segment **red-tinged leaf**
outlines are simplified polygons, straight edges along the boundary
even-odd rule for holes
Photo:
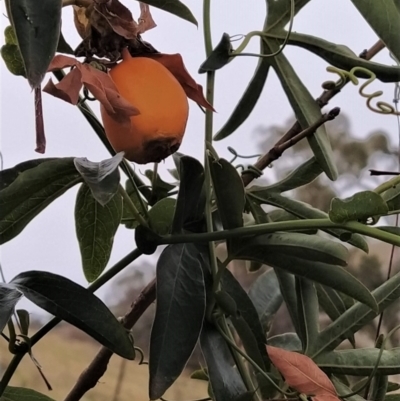
[[[197,84],[195,80],[191,77],[186,68],[183,62],[182,56],[179,54],[173,54],[171,55],[167,54],[158,53],[154,54],[146,54],[146,56],[154,59],[162,64],[172,73],[182,86],[187,96],[202,106],[209,110],[215,111],[211,104],[206,100],[203,94],[203,89],[201,85]]]
[[[35,113],[36,135],[36,147],[35,151],[42,154],[45,153],[46,145],[46,141],[44,127],[43,114],[42,99],[41,88],[39,87],[34,90]]]
[[[96,99],[100,101],[110,116],[121,124],[128,124],[130,121],[130,116],[139,114],[139,111],[134,107],[120,95],[114,83],[108,74],[97,69],[88,64],[83,64],[71,57],[62,55],[56,55],[49,67],[49,72],[69,67],[75,67],[65,76],[61,82],[54,84],[50,79],[43,90],[48,93],[72,104],[76,105],[79,98],[79,92],[83,85],[91,92]]]
[[[149,5],[148,5],[144,3],[140,2],[140,7],[141,13],[139,19],[139,33],[141,34],[157,26],[153,19],[151,14]]]
[[[325,393],[318,396],[312,397],[312,400],[315,401],[342,401],[340,398],[332,394]]]
[[[277,347],[267,346],[267,352],[272,362],[284,377],[288,385],[298,391],[307,395],[320,396],[319,401],[326,400],[328,395],[337,396],[336,391],[332,383],[327,376],[315,363],[312,359],[307,356],[298,353],[285,350]],[[331,398],[333,401],[335,398]]]

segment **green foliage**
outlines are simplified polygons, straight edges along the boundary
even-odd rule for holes
[[[275,366],[271,346],[304,354],[318,378],[326,371],[340,395],[350,400],[364,400],[362,386],[369,386],[367,378],[374,376],[369,392],[375,400],[397,400],[390,393],[394,387],[387,376],[400,373],[400,348],[357,348],[354,335],[400,298],[400,272],[384,282],[380,274],[372,275],[380,264],[360,257],[357,268],[370,275],[366,280],[348,266],[350,245],[368,253],[367,236],[395,245],[400,245],[399,229],[385,224],[374,227],[377,221],[400,212],[400,191],[398,178],[385,182],[373,191],[354,191],[351,197],[344,199],[329,194],[330,210],[297,200],[302,191],[323,187],[322,175],[333,181],[347,171],[359,176],[374,151],[390,152],[384,136],[375,135],[361,144],[339,135],[330,139],[323,123],[299,143],[297,135],[322,119],[321,107],[346,84],[325,82],[327,100],[314,99],[285,55],[283,46],[297,46],[344,70],[344,78],[370,77],[369,70],[382,83],[399,81],[399,67],[384,65],[358,57],[347,47],[306,34],[286,32],[285,28],[309,0],[266,0],[267,12],[262,30],[250,32],[236,50],[232,47],[232,37],[226,33],[211,52],[210,2],[205,0],[203,16],[208,57],[200,67],[200,72],[207,74],[207,99],[212,103],[215,72],[237,59],[253,36],[259,36],[261,54],[253,76],[230,116],[215,135],[210,110],[205,111],[206,143],[204,165],[192,157],[178,153],[173,156],[176,169],[171,171],[176,183],[165,182],[157,166],[144,172],[149,185],[144,184],[123,159],[123,152],[96,164],[83,158],[53,158],[25,161],[0,173],[0,242],[4,243],[17,237],[30,222],[53,201],[75,185],[82,182],[75,203],[76,234],[80,249],[83,271],[91,286],[86,289],[64,277],[43,271],[27,271],[0,286],[0,331],[9,326],[10,350],[16,354],[0,382],[1,401],[51,400],[33,390],[9,387],[9,382],[22,357],[61,319],[84,331],[110,350],[127,359],[134,359],[135,351],[129,331],[156,297],[156,310],[149,341],[149,399],[160,399],[181,374],[198,342],[207,365],[191,377],[207,381],[210,398],[215,401],[246,401],[298,396],[301,391]],[[228,137],[244,123],[258,102],[272,66],[297,120],[296,124],[272,145],[269,152],[257,161],[257,168],[264,169],[279,157],[290,157],[292,144],[308,151],[307,157],[293,158],[295,165],[267,185],[260,184],[247,188],[248,182],[233,163],[218,157],[210,142]],[[12,26],[6,28],[2,56],[12,73],[26,77],[33,88],[39,85],[56,50],[68,53],[72,51],[60,32],[62,2],[42,1],[39,7],[30,0],[7,0],[7,10]],[[158,258],[155,281],[143,290],[120,323],[101,300],[91,294],[142,254],[154,254],[163,245],[168,245]],[[360,1],[352,0],[357,9],[398,60],[400,21],[399,6],[392,0]],[[154,49],[137,37],[122,36],[116,21],[125,21],[116,1],[102,4],[107,10],[114,41],[99,42],[111,62],[121,54],[117,42],[139,53],[141,46],[151,53]],[[29,338],[29,313],[23,310],[16,311],[21,328],[20,336],[15,333],[12,316],[22,295],[56,317]],[[113,248],[114,236],[121,223],[133,230],[137,248],[104,273]],[[178,0],[152,1],[144,2],[196,24],[196,20],[190,10]],[[283,303],[286,307],[295,332],[272,335],[272,329]],[[228,267],[233,260],[251,262],[250,284],[232,274]],[[78,107],[110,151],[102,126],[82,100]],[[347,375],[360,377],[356,395]],[[200,86],[188,79],[186,91],[199,90]],[[124,188],[120,183],[120,168],[129,176]],[[329,323],[321,326],[320,310],[326,313]],[[337,349],[344,341],[349,341],[352,349]],[[101,378],[92,372],[90,384]],[[87,380],[82,374],[78,386]],[[350,76],[347,72],[361,66]],[[289,386],[295,393],[285,392]]]

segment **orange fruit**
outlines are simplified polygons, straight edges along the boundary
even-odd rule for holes
[[[101,115],[107,137],[116,152],[124,151],[126,159],[142,164],[153,162],[159,162],[178,150],[185,131],[189,109],[187,97],[181,85],[168,69],[158,62],[152,59],[144,57],[131,57],[128,51],[123,51],[123,60],[108,72],[122,97],[139,110],[140,114],[130,117],[130,126],[122,125],[113,119],[101,104]]]

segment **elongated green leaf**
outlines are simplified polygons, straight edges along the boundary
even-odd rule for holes
[[[149,214],[149,219],[150,225],[153,231],[159,235],[166,235],[171,233],[173,221],[176,205],[176,200],[172,198],[164,198],[159,201],[150,209]]]
[[[10,240],[19,234],[29,222],[53,201],[82,180],[73,163],[73,158],[60,158],[46,161],[35,167],[24,169],[13,182],[0,192],[0,243],[4,243]]]
[[[302,347],[304,355],[312,355],[315,347],[318,336],[319,330],[318,317],[319,319],[319,308],[317,295],[314,284],[313,282],[307,279],[299,277],[297,277],[295,282],[296,286],[297,306],[300,329],[301,329],[300,336],[302,343]]]
[[[396,185],[383,193],[382,198],[384,199],[388,206],[390,211],[399,210],[400,206],[400,185]]]
[[[380,81],[385,82],[396,82],[400,80],[400,67],[389,66],[360,58],[350,49],[346,46],[333,43],[317,37],[295,32],[291,32],[288,43],[303,48],[312,52],[326,61],[330,64],[338,68],[348,71],[355,67],[360,67],[365,68],[373,72]],[[269,33],[268,36],[279,39],[282,43],[287,35],[285,31]],[[362,78],[368,78],[370,77],[361,71],[356,71],[355,76]]]
[[[283,209],[303,219],[311,219],[328,218],[328,215],[324,212],[318,209],[314,208],[310,205],[293,199],[290,199],[279,194],[269,191],[265,191],[264,188],[254,186],[247,193],[249,197],[258,202],[272,205]],[[349,235],[350,233],[344,230],[336,229],[325,229],[324,231],[335,237],[336,237],[368,253],[368,244],[362,236],[357,234],[353,234]]]
[[[333,375],[332,380],[332,381],[339,395],[345,395],[353,393],[352,389],[344,384],[339,379],[334,376]],[[353,401],[366,401],[364,398],[359,395],[355,394],[355,395],[348,397],[346,397],[346,400]]]
[[[91,190],[94,198],[103,206],[107,204],[111,200],[118,190],[120,180],[119,165],[123,159],[123,152],[121,152],[108,159],[98,162],[92,162],[85,158],[75,158],[74,163],[76,168],[82,176],[85,182]]]
[[[362,348],[360,349],[341,350],[324,353],[317,356],[314,360],[320,368],[329,373],[336,374],[342,374],[356,376],[369,376],[374,369],[379,357],[380,349],[376,348]],[[384,375],[394,375],[400,373],[400,348],[395,348],[383,351],[378,367],[378,373]]]
[[[385,44],[387,48],[391,51],[396,58],[400,61],[400,37],[398,33],[400,30],[400,17],[394,1],[382,0],[352,0],[354,5],[375,32]]]
[[[32,389],[20,387],[15,387],[7,386],[3,394],[0,398],[0,401],[54,401],[53,399]]]
[[[204,180],[204,171],[203,167],[199,161],[189,156],[181,156],[179,164],[179,169],[180,183],[176,206],[173,223],[172,232],[175,233],[180,232],[184,229],[190,229],[191,223],[198,223],[203,217],[205,203]]]
[[[267,0],[267,21],[264,30],[268,32],[281,29],[290,21],[291,0],[278,0],[280,1],[272,0]],[[311,0],[295,0],[295,15]]]
[[[153,170],[146,170],[145,175],[150,181],[152,185],[152,193],[151,198],[149,202],[150,205],[153,205],[160,200],[166,197],[170,196],[170,192],[176,188],[176,184],[171,184],[163,180],[158,173],[155,178]]]
[[[360,303],[356,303],[343,314],[335,321],[333,322],[320,333],[318,341],[318,350],[314,356],[314,357],[327,351],[335,349],[342,341],[347,332],[355,333],[366,324],[371,321],[380,313],[400,297],[400,272],[391,278],[375,290],[372,293],[379,307],[379,313]]]
[[[174,382],[182,372],[198,340],[203,323],[206,305],[205,285],[202,266],[204,260],[199,249],[193,244],[177,244],[166,248],[161,255],[157,264],[157,300],[156,313],[151,333],[149,365],[150,377],[150,400],[159,399]]]
[[[23,309],[17,309],[16,312],[21,328],[21,334],[26,335],[28,335],[30,323],[30,315],[28,311]]]
[[[252,243],[247,240],[243,240],[243,246],[246,241],[247,245],[241,249],[237,249],[234,259],[251,260],[259,261],[272,267],[282,269],[295,275],[309,279],[321,284],[326,285],[352,297],[367,305],[374,310],[377,310],[377,305],[375,299],[364,285],[348,272],[339,266],[335,266],[320,262],[306,260],[294,257],[289,253],[280,253],[272,251],[267,246],[268,252],[266,252],[265,244],[260,246],[257,242]]]
[[[253,254],[255,258],[267,264],[270,257],[274,260],[280,255],[303,259],[309,261],[320,262],[345,266],[347,263],[348,252],[347,248],[337,242],[314,235],[308,235],[300,233],[282,232],[260,235],[256,237],[248,238],[242,238],[235,248],[230,256],[235,257],[240,256],[240,258]]]
[[[383,231],[384,231],[400,236],[400,227],[388,226],[380,226],[376,228],[378,228]]]
[[[400,394],[389,394],[388,396],[387,394],[384,400],[387,401],[400,401]]]
[[[271,322],[273,317],[280,307],[283,301],[279,286],[279,282],[274,270],[271,269],[261,275],[254,281],[249,290],[248,295],[255,307],[264,332],[266,332]]]
[[[131,229],[135,229],[139,224],[132,212],[125,199],[123,201],[123,214],[121,220],[121,224],[124,224],[126,228]],[[133,187],[131,181],[127,178],[125,185],[125,189],[127,193],[141,215],[144,217],[144,214],[142,208],[142,203],[139,198],[139,196]],[[142,200],[144,205],[147,210],[147,203],[143,198]]]
[[[170,13],[190,22],[198,26],[197,20],[193,15],[189,8],[179,0],[144,0],[142,2]]]
[[[49,161],[58,160],[55,158],[44,158],[42,159],[35,159],[26,161],[19,164],[11,168],[2,170],[0,172],[0,190],[3,190],[15,181],[21,173],[32,168],[36,167],[41,164]]]
[[[286,334],[282,334],[271,337],[268,338],[268,344],[272,346],[284,349],[290,351],[301,351],[302,345],[301,341],[297,334],[295,333],[284,333]]]
[[[282,209],[275,209],[268,213],[268,217],[271,221],[272,222],[295,221],[301,220],[300,218]],[[318,229],[314,228],[309,228],[311,229],[299,229],[291,231],[292,232],[298,232],[310,235],[315,235],[318,233]]]
[[[227,33],[224,33],[219,43],[213,50],[206,60],[202,63],[199,69],[199,73],[204,73],[210,71],[214,71],[219,69],[226,65],[231,59],[231,55],[232,47],[230,37]]]
[[[232,366],[230,361],[231,357],[230,351],[224,339],[217,330],[209,323],[205,320],[200,338],[200,344],[207,365],[209,378],[215,401],[236,401],[238,397],[246,392],[246,388],[237,370]]]
[[[371,191],[363,191],[356,194],[349,198],[343,200],[336,198],[332,200],[329,212],[329,218],[336,223],[341,223],[349,221],[359,221],[366,222],[371,217],[377,217],[388,214],[388,206],[381,196],[375,192]]]
[[[245,202],[245,193],[243,183],[240,176],[231,163],[224,159],[215,160],[214,158],[210,156],[209,161],[214,191],[222,224],[225,229],[231,229],[241,227],[243,226],[243,214]]]
[[[26,73],[25,68],[18,45],[14,44],[7,44],[7,43],[1,47],[1,55],[7,68],[13,75],[25,77],[26,79]]]
[[[297,75],[291,64],[282,53],[271,59],[271,63],[280,80],[282,86],[300,124],[303,130],[317,121],[321,118],[321,111],[316,101]],[[321,125],[313,135],[307,138],[312,151],[321,167],[329,178],[333,181],[337,179],[338,174],[334,159],[333,153],[327,133],[324,125]],[[267,39],[267,41],[271,53],[276,51],[278,47],[276,40]]]
[[[21,53],[29,83],[34,88],[39,86],[56,51],[60,33],[61,23],[61,16],[62,0],[43,0],[39,2],[32,0],[6,0],[7,13],[16,35],[19,48]]]
[[[312,158],[307,161],[287,175],[284,179],[272,185],[264,188],[267,190],[279,192],[280,193],[292,190],[305,185],[315,180],[323,171],[319,164],[313,156]]]
[[[134,359],[135,352],[127,330],[122,326],[102,301],[85,288],[62,276],[42,271],[26,271],[16,276],[10,283],[10,284],[23,293],[25,297],[35,304],[51,314],[71,324],[80,329],[117,354],[128,359]]]
[[[323,285],[317,284],[316,288],[318,296],[318,302],[322,308],[332,321],[334,321],[340,317],[347,309],[346,305],[339,293],[331,288]],[[350,333],[346,336],[354,348],[356,347],[353,333]]]
[[[246,325],[249,327],[254,338],[258,350],[253,349],[253,357],[256,352],[261,356],[261,367],[264,367],[268,370],[270,366],[270,361],[265,347],[266,341],[266,336],[263,330],[253,303],[243,288],[228,269],[225,269],[221,281],[222,287],[232,298],[236,303],[238,315],[243,318],[245,324],[238,319],[233,321],[235,328],[239,328],[239,330],[243,335],[246,328],[242,328]],[[253,339],[251,335],[247,335],[247,340],[245,337],[243,340],[249,347],[253,347]],[[259,360],[260,358],[255,357]]]
[[[21,292],[5,283],[0,283],[0,334],[7,324],[14,310],[17,303],[23,295]]]
[[[297,308],[297,297],[295,289],[295,279],[294,275],[290,274],[284,270],[278,269],[280,268],[275,268],[274,270],[279,282],[280,290],[294,327],[297,333],[301,332],[300,331],[300,325],[298,321]],[[302,349],[300,345],[299,350]]]
[[[254,74],[241,98],[227,121],[214,137],[216,141],[223,139],[230,135],[238,129],[249,116],[253,110],[259,99],[267,79],[270,66],[270,62],[268,58],[260,58]],[[263,40],[260,39],[260,52],[266,54],[266,46]]]
[[[104,206],[100,205],[94,198],[90,189],[86,184],[83,184],[78,192],[75,207],[75,218],[76,232],[81,254],[83,271],[88,282],[92,282],[98,278],[105,268],[109,260],[111,253],[115,234],[119,226],[122,215],[122,198],[119,194],[115,194],[113,198]]]
[[[378,373],[377,375],[376,373],[375,379],[373,382],[371,390],[372,391],[371,398],[376,401],[384,401],[387,391],[389,381],[387,375]]]

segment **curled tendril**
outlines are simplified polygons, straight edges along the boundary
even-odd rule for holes
[[[241,155],[233,148],[229,146],[228,145],[227,150],[234,155],[233,159],[229,162],[232,163],[238,158],[247,159],[254,158],[258,158],[262,155],[258,154],[252,155]]]
[[[83,101],[87,100],[88,101],[94,101],[97,99],[89,95],[89,92],[87,88],[85,86],[83,89],[83,93],[84,97]]]
[[[246,53],[242,53],[249,43],[252,37],[256,36],[260,36],[265,42],[267,36],[265,32],[259,31],[253,31],[245,35],[240,34],[231,36],[231,42],[234,37],[234,40],[240,40],[241,36],[243,39],[243,41],[238,48],[231,53],[232,57],[239,56],[252,56],[266,58],[274,57],[278,55],[283,51],[287,44],[289,40],[290,35],[292,31],[295,12],[295,0],[291,0],[290,15],[290,20],[288,29],[287,34],[282,44],[279,49],[275,52],[271,54],[262,54]]]
[[[136,346],[134,347],[135,351],[136,352],[140,354],[140,359],[138,363],[138,365],[142,365],[149,364],[145,361],[144,360],[144,354],[143,350],[139,347]]]
[[[252,174],[254,177],[256,179],[262,176],[263,175],[263,171],[256,167],[257,166],[251,165],[247,167],[249,168],[242,171],[242,174]]]
[[[377,101],[375,107],[371,103],[375,98],[380,97],[383,93],[383,91],[378,91],[371,93],[366,93],[364,89],[376,79],[376,75],[371,71],[362,67],[355,67],[348,71],[340,69],[335,67],[329,66],[326,71],[338,74],[340,79],[336,82],[328,81],[323,83],[323,89],[341,89],[347,81],[351,81],[354,85],[358,85],[359,81],[355,74],[357,72],[361,72],[370,77],[366,82],[361,85],[358,93],[363,97],[367,99],[366,104],[369,109],[374,112],[380,114],[400,116],[400,112],[396,111],[394,107],[388,103],[383,101]]]

